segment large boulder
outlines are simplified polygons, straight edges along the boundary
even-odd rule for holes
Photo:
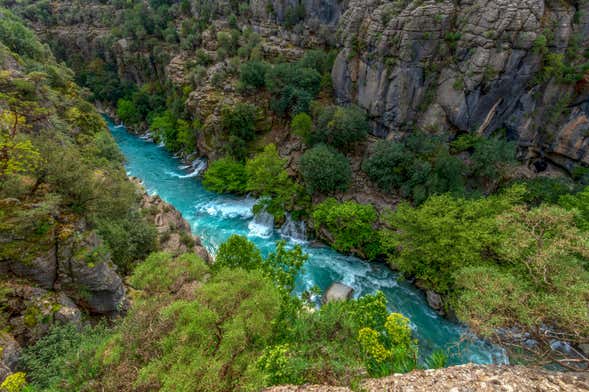
[[[330,286],[324,294],[322,298],[322,303],[325,304],[330,302],[337,301],[348,300],[352,298],[354,291],[354,289],[348,286],[338,282],[335,282]]]

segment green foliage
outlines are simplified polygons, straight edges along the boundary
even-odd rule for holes
[[[8,10],[0,8],[0,41],[12,51],[23,56],[42,62],[50,57],[49,49],[42,45],[33,32],[29,29]]]
[[[124,122],[130,124],[138,124],[141,120],[141,115],[135,105],[131,100],[120,98],[117,103],[117,116]]]
[[[150,255],[140,264],[136,267],[130,280],[130,284],[136,289],[143,290],[148,293],[153,293],[177,290],[186,282],[202,280],[209,269],[202,260],[194,254],[187,253],[178,257],[174,257],[170,254],[165,252],[158,252]]]
[[[306,142],[310,140],[311,132],[313,126],[313,122],[311,117],[306,113],[299,113],[293,117],[290,127],[292,132],[299,137],[303,138]]]
[[[568,195],[563,192],[558,200],[558,204],[562,207],[568,210],[572,210],[576,212],[575,220],[578,228],[584,231],[589,231],[589,187],[587,187],[575,194]]]
[[[298,65],[303,68],[313,69],[323,75],[326,74],[330,74],[332,69],[335,58],[335,53],[327,52],[320,50],[309,50],[305,52],[303,57],[299,60]]]
[[[276,289],[260,272],[224,269],[218,272],[207,284],[196,290],[196,301],[176,301],[162,310],[161,315],[164,321],[173,322],[173,327],[158,339],[162,352],[139,371],[138,386],[148,386],[155,382],[159,383],[161,391],[193,390],[222,391],[236,389],[257,389],[261,387],[261,377],[258,373],[256,365],[252,359],[257,357],[272,334],[271,322],[278,312],[280,305],[280,298]]]
[[[329,148],[329,147],[323,144],[319,144],[305,152],[300,160],[300,172],[303,178],[308,191],[312,193],[323,193],[327,194],[339,191],[345,191],[348,187],[351,181],[351,172],[350,165],[346,157],[342,154]]]
[[[57,391],[62,390],[68,386],[72,387],[81,385],[99,374],[100,367],[94,357],[94,351],[109,337],[109,330],[102,324],[93,327],[89,326],[78,328],[70,323],[62,326],[53,326],[48,333],[32,345],[25,348],[20,357],[20,365],[27,370],[29,381],[33,387],[42,390]]]
[[[289,186],[291,181],[285,170],[286,160],[281,158],[278,154],[277,147],[273,144],[269,144],[264,147],[263,152],[257,154],[254,158],[247,160],[245,168],[247,179],[247,190],[263,196],[269,196],[283,188]]]
[[[261,268],[263,261],[261,254],[257,247],[244,236],[232,235],[220,246],[216,256],[213,268],[217,269],[224,268],[242,268],[249,271],[257,270]]]
[[[274,66],[266,72],[266,85],[269,91],[273,94],[274,98],[271,104],[274,111],[282,116],[288,115],[293,116],[301,112],[308,112],[310,103],[318,95],[321,85],[321,76],[316,70],[308,68],[304,68],[295,64],[286,63],[282,63]]]
[[[385,321],[383,330],[379,331],[369,327],[365,327],[360,330],[358,334],[358,338],[366,357],[367,369],[370,375],[376,377],[381,377],[393,373],[406,372],[417,368],[417,341],[412,339],[412,332],[407,318],[397,313],[391,313]]]
[[[241,163],[229,157],[226,157],[212,162],[205,173],[202,182],[206,189],[219,193],[245,193],[247,184],[247,180],[245,166]]]
[[[589,333],[589,311],[587,307],[587,299],[589,295],[589,273],[586,268],[589,251],[587,234],[580,232],[574,223],[575,214],[559,207],[543,205],[529,210],[523,206],[517,206],[497,217],[498,224],[504,234],[496,249],[501,262],[496,265],[473,266],[460,270],[456,279],[460,291],[455,302],[455,307],[460,317],[468,321],[484,334],[493,334],[496,328],[517,325],[535,334],[543,327],[564,332],[571,341],[578,341]],[[568,304],[564,309],[562,303]]]
[[[389,262],[408,276],[414,276],[422,281],[424,286],[441,293],[447,293],[454,287],[453,272],[463,267],[482,263],[486,254],[492,253],[496,247],[501,236],[495,218],[500,213],[506,210],[518,200],[523,190],[517,187],[506,194],[471,200],[458,198],[447,195],[432,196],[418,208],[413,208],[407,204],[400,204],[390,218],[390,225],[396,230],[386,233],[387,240],[392,242],[391,248],[397,248],[397,252],[390,257]]]
[[[266,83],[266,74],[268,70],[269,66],[263,62],[257,61],[251,61],[245,63],[241,65],[240,70],[240,88],[246,91],[255,91],[265,87]]]
[[[227,106],[223,108],[221,115],[221,120],[224,131],[228,134],[228,141],[227,152],[237,160],[244,160],[247,154],[247,143],[254,139],[256,130],[257,107],[253,105],[244,103],[239,103],[231,107]]]
[[[356,252],[370,259],[377,257],[381,250],[379,238],[379,234],[374,228],[377,221],[377,213],[373,206],[368,204],[364,205],[351,201],[339,203],[333,198],[329,198],[317,205],[312,215],[314,225],[317,232],[321,237],[322,230],[326,230],[333,239],[332,247],[341,252]]]
[[[115,218],[98,219],[97,224],[98,233],[107,243],[113,261],[118,266],[121,273],[126,274],[130,271],[133,264],[138,261],[145,259],[156,247],[157,233],[154,226],[147,223],[143,217],[136,211],[131,211],[126,214]]]
[[[471,134],[462,135],[449,146],[440,138],[416,132],[400,142],[388,141],[380,141],[374,147],[371,153],[364,161],[362,167],[372,181],[376,183],[383,191],[390,192],[398,189],[403,196],[412,198],[416,204],[423,202],[431,195],[449,193],[460,196],[466,194],[465,185],[467,179],[473,179],[474,193],[480,189],[494,189],[499,185],[508,169],[515,161],[515,144],[498,138],[484,138]],[[464,151],[470,152],[471,156],[468,164],[453,154]]]
[[[572,181],[562,178],[540,177],[517,181],[525,186],[526,191],[523,197],[523,201],[530,205],[537,206],[543,203],[557,204],[561,196],[568,195],[574,191],[574,187]]]
[[[317,117],[316,126],[311,135],[311,139],[313,143],[322,143],[327,144],[341,151],[349,151],[358,143],[362,141],[366,138],[369,125],[367,121],[365,112],[358,107],[354,106],[347,107],[331,106],[321,110]]]
[[[273,215],[278,219],[282,219],[286,210],[293,210],[296,204],[301,198],[301,187],[292,180],[288,175],[285,168],[286,164],[286,160],[279,157],[275,144],[268,144],[264,150],[245,163],[247,182],[246,189],[251,192],[262,197],[257,207],[262,208]]]
[[[194,150],[196,143],[196,131],[188,121],[176,117],[170,110],[167,110],[162,113],[153,117],[150,122],[149,127],[152,131],[156,132],[156,136],[163,141],[166,147],[169,151],[174,152],[181,150],[188,152],[192,152]],[[196,128],[201,124],[195,122]]]
[[[232,235],[229,239],[220,246],[214,266],[215,269],[228,268],[240,268],[250,271],[261,271],[274,282],[277,286],[281,288],[289,295],[294,288],[295,277],[300,271],[307,258],[298,245],[291,249],[287,249],[285,241],[278,241],[276,245],[276,250],[265,259],[262,258],[260,253],[256,246],[245,237],[237,235]]]

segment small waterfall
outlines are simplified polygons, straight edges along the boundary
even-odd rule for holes
[[[191,174],[193,174],[196,176],[202,174],[207,167],[207,162],[206,158],[197,158],[197,159],[193,161],[191,165],[192,169],[193,169]]]
[[[299,221],[293,220],[290,214],[286,214],[286,221],[280,229],[280,234],[284,237],[294,242],[304,243],[307,239],[306,226],[304,221]]]
[[[255,215],[251,222],[248,223],[249,235],[265,238],[269,238],[273,234],[274,228],[274,217],[266,211],[261,211]]]

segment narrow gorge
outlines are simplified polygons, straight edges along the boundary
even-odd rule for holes
[[[0,392],[49,391],[169,391],[520,390],[589,390],[589,27],[589,3],[585,0],[263,0],[0,0]]]

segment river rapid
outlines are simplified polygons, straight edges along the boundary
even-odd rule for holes
[[[383,291],[388,301],[389,310],[401,313],[410,319],[413,330],[420,343],[420,353],[425,356],[438,348],[447,352],[451,365],[469,362],[482,363],[506,363],[507,359],[504,350],[474,337],[462,326],[438,316],[427,304],[422,292],[410,284],[399,279],[397,274],[383,264],[367,262],[354,257],[341,254],[326,246],[313,244],[303,240],[304,225],[296,222],[290,222],[280,230],[275,230],[269,216],[254,217],[252,209],[256,199],[214,194],[203,188],[198,175],[203,163],[196,161],[193,166],[185,164],[145,137],[139,137],[130,133],[123,127],[107,119],[108,127],[126,158],[126,174],[140,178],[149,194],[156,194],[179,210],[191,226],[193,233],[199,236],[207,250],[214,254],[220,245],[232,234],[246,235],[266,255],[274,250],[276,241],[284,238],[291,244],[299,243],[309,256],[303,272],[297,277],[296,288],[297,295],[315,286],[325,291],[333,282],[341,282],[354,288],[354,297],[372,293],[378,290]]]

